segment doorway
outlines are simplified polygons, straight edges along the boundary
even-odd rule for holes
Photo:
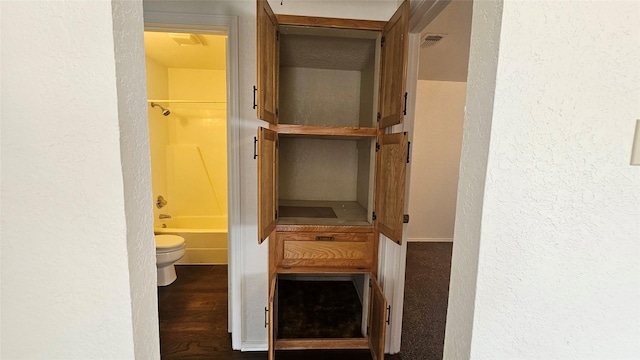
[[[240,170],[239,138],[240,126],[239,122],[238,73],[238,17],[228,16],[191,14],[183,14],[156,12],[145,12],[145,31],[150,31],[170,33],[179,33],[217,35],[225,35],[226,49],[226,105],[227,177],[227,211],[228,221],[227,225],[228,301],[228,330],[231,334],[233,349],[239,349],[241,342],[240,272],[239,268],[240,264],[240,193],[239,189],[240,179]]]
[[[227,130],[226,34],[179,32],[173,31],[144,31],[147,82],[148,110],[153,198],[156,205],[154,209],[154,233],[159,234],[172,234],[182,236],[186,242],[185,255],[176,264],[191,264],[227,265],[228,261],[227,230],[228,216],[227,167]]]

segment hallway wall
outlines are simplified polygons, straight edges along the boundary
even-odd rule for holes
[[[2,143],[2,176],[1,181],[2,225],[0,229],[2,262],[1,301],[1,359],[158,359],[159,351],[155,259],[150,200],[151,192],[144,80],[144,55],[142,49],[142,6],[135,2],[1,2],[0,7],[2,19]]]
[[[460,155],[466,95],[466,82],[419,80],[417,90],[413,141],[411,145],[412,161],[409,206],[410,221],[407,227],[408,241],[453,241]]]
[[[629,165],[635,122],[640,116],[640,2],[559,2],[498,2],[474,1],[471,50],[459,188],[444,359],[639,359],[640,307],[640,167]]]

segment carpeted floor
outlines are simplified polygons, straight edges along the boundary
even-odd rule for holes
[[[445,326],[448,300],[448,294],[451,263],[452,243],[408,243],[407,256],[401,349],[400,353],[402,360],[431,360],[442,359],[443,351]]]

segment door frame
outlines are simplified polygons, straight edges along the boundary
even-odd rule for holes
[[[228,211],[228,330],[231,334],[233,350],[241,349],[241,335],[242,331],[241,312],[241,270],[240,245],[241,241],[240,188],[240,127],[238,85],[238,21],[237,16],[209,15],[167,12],[144,11],[144,30],[169,31],[173,30],[227,35],[226,79],[227,83],[227,135]]]

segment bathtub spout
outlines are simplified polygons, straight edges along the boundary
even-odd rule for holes
[[[167,214],[159,214],[159,219],[171,219],[171,216]]]

